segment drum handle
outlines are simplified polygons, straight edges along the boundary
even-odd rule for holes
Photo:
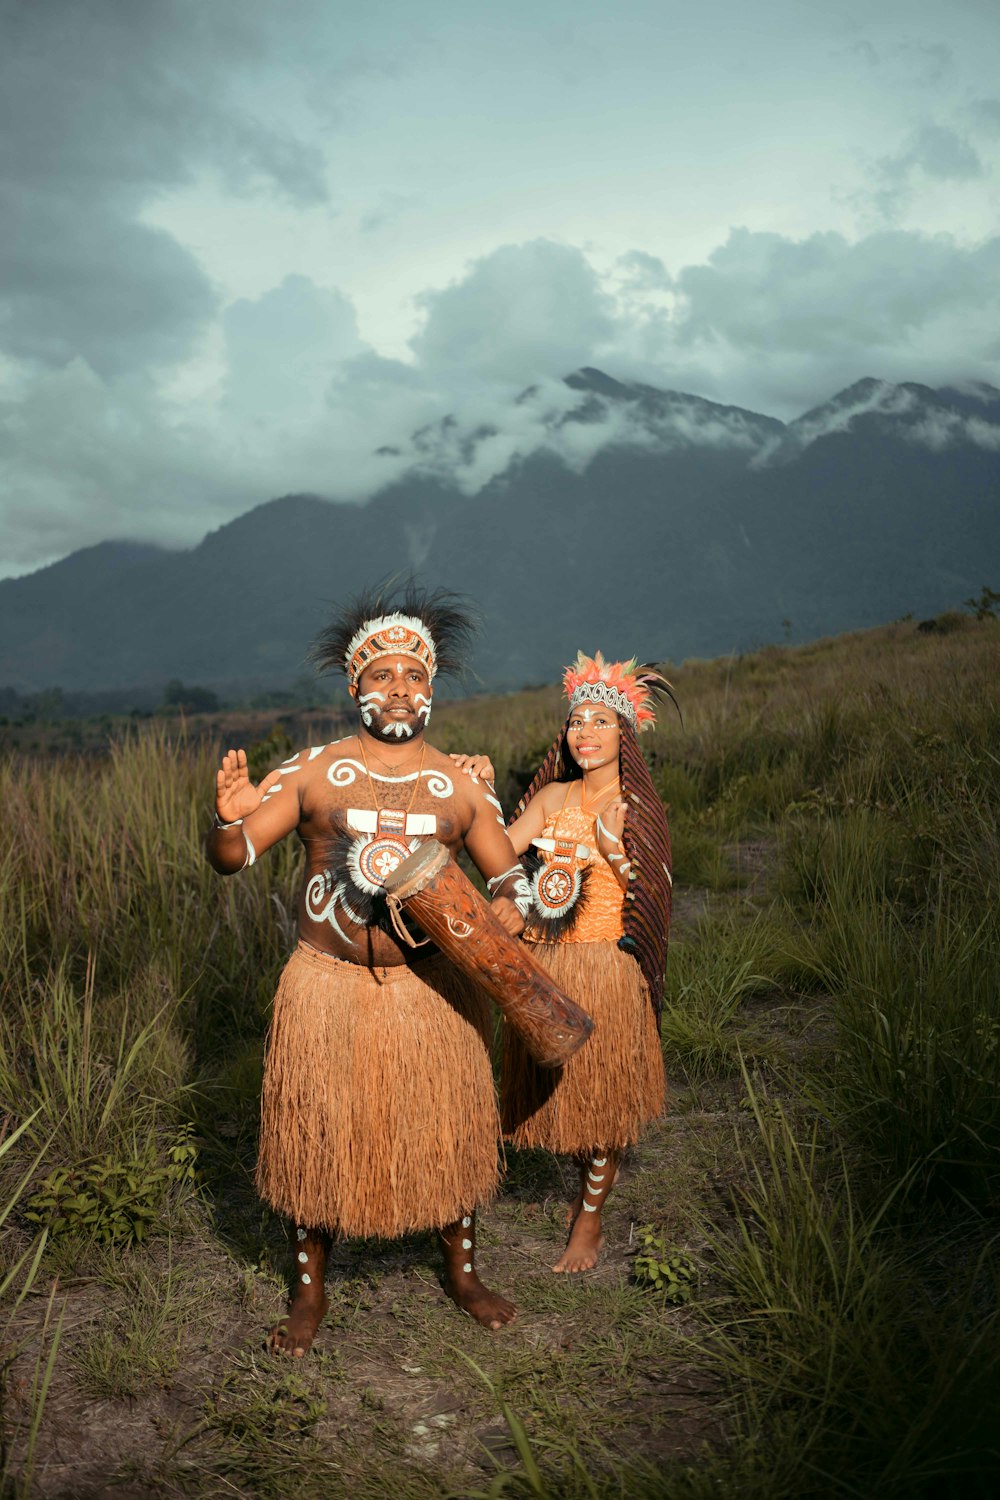
[[[399,897],[394,894],[387,894],[386,899],[392,925],[400,941],[414,949],[427,945],[432,940],[428,937],[420,940],[415,940],[406,928],[402,918],[402,903]]]

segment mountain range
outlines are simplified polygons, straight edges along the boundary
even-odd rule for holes
[[[451,419],[413,435],[405,473],[361,506],[298,493],[260,504],[183,552],[111,539],[22,578],[0,581],[0,683],[24,692],[57,686],[76,691],[155,686],[175,677],[232,694],[285,685],[304,673],[306,652],[331,602],[400,570],[471,596],[484,617],[474,668],[481,685],[498,688],[551,679],[578,648],[673,662],[869,626],[908,613],[931,615],[1000,580],[1000,390],[981,383],[937,389],[865,378],[791,422],[583,369],[566,378],[564,400],[533,414],[535,437],[518,447],[502,422],[468,429]],[[506,443],[510,453],[498,467],[495,452]]]

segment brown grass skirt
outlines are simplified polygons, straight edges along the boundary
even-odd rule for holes
[[[407,1231],[449,1224],[495,1193],[497,1179],[498,1119],[490,1055],[492,1007],[488,997],[439,958],[421,966],[419,974],[406,967],[372,970],[325,956],[301,943],[287,962],[277,989],[265,1063],[257,1189],[266,1202],[298,1223],[348,1236],[396,1236]]]
[[[573,998],[593,1016],[596,1028],[587,1043],[564,1067],[549,1071],[538,1069],[511,1028],[505,1024],[501,1086],[504,1135],[518,1147],[544,1147],[556,1152],[576,1153],[594,1147],[619,1148],[636,1142],[643,1123],[663,1113],[665,1086],[663,1060],[656,1021],[639,964],[610,941],[583,943],[532,944],[531,953],[569,997]]]

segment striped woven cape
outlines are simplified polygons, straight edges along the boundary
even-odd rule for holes
[[[669,830],[665,810],[656,792],[634,729],[621,719],[619,769],[623,796],[628,805],[623,839],[634,877],[623,899],[623,934],[618,946],[635,957],[640,965],[658,1021],[662,1008],[672,890],[672,862]],[[518,818],[540,789],[553,781],[579,780],[582,774],[566,748],[566,727],[565,723],[513,815]]]

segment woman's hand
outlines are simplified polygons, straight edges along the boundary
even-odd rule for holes
[[[244,818],[258,809],[265,794],[280,779],[280,770],[271,771],[256,788],[249,779],[246,752],[241,749],[237,751],[229,751],[224,755],[216,780],[216,814],[220,823],[232,823]]]
[[[500,896],[491,901],[490,909],[510,936],[517,937],[523,932],[525,925],[525,919],[511,898]]]
[[[475,780],[483,779],[492,783],[495,779],[495,770],[488,756],[484,754],[476,755],[452,754],[450,757],[457,767],[467,773]]]
[[[624,799],[619,798],[610,802],[599,815],[597,830],[599,850],[606,858],[609,853],[614,852],[622,847],[622,838],[628,805]]]

